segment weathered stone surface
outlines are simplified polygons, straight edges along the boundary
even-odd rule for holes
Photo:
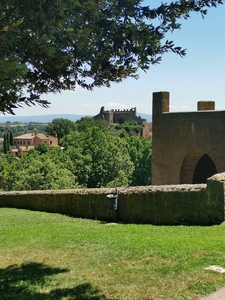
[[[103,220],[111,222],[141,223],[163,225],[205,225],[218,224],[224,221],[224,187],[225,173],[216,175],[208,179],[207,184],[187,185],[140,186],[125,188],[118,188],[118,210],[110,209],[109,202],[107,195],[116,193],[116,189],[109,188],[97,189],[57,190],[41,191],[2,192],[0,192],[0,207],[11,207],[42,211],[66,214],[71,216]]]
[[[159,92],[153,94],[153,115],[152,140],[152,184],[156,185],[206,182],[206,179],[216,173],[225,172],[225,141],[224,137],[225,119],[225,111],[219,111],[207,110],[213,108],[213,103],[209,101],[202,102],[201,106],[201,110],[192,112],[169,112],[169,92]],[[196,169],[197,165],[201,162],[201,159],[204,160],[202,167]],[[206,170],[202,171],[207,164]]]

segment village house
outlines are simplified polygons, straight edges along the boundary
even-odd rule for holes
[[[58,146],[58,138],[53,136],[46,135],[41,133],[27,133],[29,134],[25,134],[15,137],[14,138],[14,145],[15,145],[17,149],[12,149],[11,152],[16,155],[20,155],[19,154],[28,152],[31,149],[36,145],[43,142],[48,144],[50,146]]]

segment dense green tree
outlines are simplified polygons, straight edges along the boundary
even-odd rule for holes
[[[109,126],[107,121],[103,120],[95,120],[94,118],[90,117],[85,117],[80,120],[76,121],[77,129],[80,132],[84,132],[90,128],[94,126],[99,128],[100,129],[104,132],[108,132]]]
[[[152,171],[152,140],[148,139],[142,139],[142,157],[140,158],[139,167],[139,173],[140,171],[142,175],[142,179],[139,184],[140,185],[149,185],[151,184],[152,176],[151,177]]]
[[[47,143],[43,142],[39,143],[34,147],[36,151],[38,151],[39,154],[43,154],[49,151],[50,151],[50,147]]]
[[[3,186],[5,190],[37,190],[58,189],[62,189],[77,188],[78,184],[76,183],[76,179],[73,173],[68,169],[66,164],[59,164],[54,162],[53,155],[51,158],[49,155],[49,151],[41,155],[36,150],[32,149],[29,154],[23,155],[20,159],[15,161],[11,164],[5,165],[2,174],[4,179]]]
[[[84,150],[85,138],[85,132],[73,131],[67,135],[66,140],[65,137],[61,140],[61,143],[66,153],[73,163],[74,167],[74,173],[77,179],[77,182],[82,186],[87,187],[90,171],[91,170],[92,156]]]
[[[191,12],[200,12],[204,15],[207,7],[216,6],[223,0],[179,0],[168,3],[162,3],[157,7],[143,5],[140,0],[127,0],[119,1],[101,0],[97,1],[87,0],[80,1],[74,0],[53,1],[19,0],[2,0],[0,4],[0,71],[0,111],[13,113],[13,109],[24,104],[29,105],[37,103],[45,107],[49,106],[48,102],[40,98],[41,95],[50,92],[57,92],[68,89],[74,90],[79,85],[90,90],[94,87],[109,86],[111,82],[119,82],[128,76],[137,77],[137,69],[147,70],[151,64],[159,63],[163,54],[171,51],[184,57],[185,51],[166,39],[167,33],[180,28],[179,22],[180,18],[188,18]]]
[[[136,137],[132,136],[128,138],[127,139],[128,145],[129,145],[128,149],[131,159],[131,160],[134,164],[134,170],[132,174],[132,180],[131,185],[134,186],[143,185],[147,185],[151,184],[151,140],[145,139],[140,139]]]
[[[75,125],[74,122],[67,119],[61,118],[57,118],[52,120],[52,121],[53,122],[46,126],[46,130],[48,134],[53,136],[57,135],[57,136],[59,140],[68,134],[73,130]]]
[[[68,170],[74,174],[75,174],[74,169],[74,165],[72,161],[69,156],[68,156],[66,152],[65,152],[59,147],[51,147],[49,152],[46,153],[45,157],[51,159],[55,165],[59,166],[59,167],[68,169]],[[77,183],[77,180],[76,181]]]
[[[73,171],[79,186],[88,187],[88,183],[91,171],[92,165],[92,158],[91,154],[87,153],[83,153],[83,149],[72,146],[69,146],[65,153],[69,157],[73,164]]]
[[[128,120],[121,124],[117,124],[116,127],[117,130],[125,130],[128,135],[130,136],[134,135],[137,136],[140,132],[142,128],[142,125],[139,125],[136,120],[131,119],[129,120]],[[120,136],[123,135],[121,132]]]
[[[65,148],[63,149],[67,149],[70,146],[77,148],[81,147],[83,143],[82,140],[82,136],[80,132],[76,130],[72,131],[65,137],[65,135],[60,141],[61,146]]]
[[[66,141],[62,138],[62,144],[65,148],[68,155],[73,162],[75,175],[79,184],[88,187],[101,187],[105,186],[110,182],[114,182],[117,177],[117,187],[121,179],[121,181],[120,185],[125,186],[129,185],[134,167],[129,155],[128,148],[129,146],[125,140],[111,134],[108,130],[108,124],[105,128],[105,122],[103,123],[103,130],[99,127],[99,122],[92,119],[89,117],[81,127],[77,126],[80,131],[73,131],[68,135]]]
[[[107,171],[106,165],[107,161],[107,142],[106,138],[104,134],[100,129],[96,127],[92,127],[87,130],[84,135],[83,139],[85,142],[83,145],[83,151],[84,155],[90,155],[92,159],[91,162],[91,167],[88,180],[87,187],[101,187],[105,185],[105,183]]]
[[[0,187],[4,188],[3,187],[2,185],[3,179],[2,173],[4,169],[7,165],[8,165],[12,164],[16,159],[15,155],[11,154],[13,153],[8,153],[6,154],[1,154],[0,157]]]
[[[119,170],[118,172],[118,176],[112,180],[113,181],[108,182],[106,187],[111,187],[109,188],[118,187],[125,187],[129,186],[129,179],[128,179],[126,174],[123,170]]]
[[[95,120],[95,126],[97,126],[102,131],[107,133],[109,130],[109,126],[108,122],[102,119],[99,119]]]
[[[62,147],[51,147],[45,143],[41,143],[17,160],[2,164],[1,168],[4,179],[4,188],[8,190],[39,189],[73,188],[84,187],[92,188],[99,187],[115,187],[135,185],[147,185],[151,183],[151,140],[145,139],[141,139],[136,136],[129,136],[124,129],[119,129],[117,133],[115,129],[107,126],[105,122],[96,121],[92,118],[87,118],[80,128],[78,123],[69,134],[61,139]],[[118,132],[126,132],[125,136],[122,138]]]
[[[107,147],[108,151],[106,168],[107,170],[107,174],[106,181],[105,185],[112,185],[112,183],[117,185],[115,186],[129,186],[131,182],[132,176],[134,169],[134,165],[129,154],[128,146],[129,148],[129,146],[125,139],[122,139],[118,137],[110,135],[108,135],[107,139],[108,143]]]
[[[100,129],[104,132],[108,132],[109,127],[108,122],[102,119],[98,119],[96,120],[92,117],[85,117],[80,120],[76,121],[77,129],[79,132],[83,132],[90,128],[94,126],[99,128]]]
[[[96,126],[96,122],[93,117],[84,117],[86,118],[82,118],[81,120],[76,121],[77,129],[79,132],[83,132],[85,131],[89,128],[94,127],[92,126]]]

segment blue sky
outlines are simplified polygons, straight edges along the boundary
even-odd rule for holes
[[[78,88],[76,92],[64,92],[60,94],[49,94],[43,97],[51,102],[51,106],[48,110],[37,106],[30,108],[26,107],[15,110],[16,115],[21,116],[30,115],[63,114],[72,114],[93,115],[97,114],[103,105],[106,109],[129,109],[136,106],[138,112],[152,114],[152,93],[159,91],[170,91],[170,111],[195,111],[197,107],[197,101],[204,100],[213,100],[217,110],[225,110],[225,55],[225,5],[221,5],[217,8],[213,8],[209,9],[206,18],[203,20],[200,14],[192,14],[190,19],[181,21],[182,25],[181,29],[166,37],[173,40],[177,45],[187,49],[187,55],[183,58],[171,53],[164,56],[161,64],[151,67],[147,73],[140,72],[140,77],[138,80],[132,79],[128,79],[118,84],[112,84],[111,88],[98,88],[93,91],[88,91]],[[151,5],[156,6],[163,1],[152,0]],[[151,3],[149,1],[145,1],[145,4]]]

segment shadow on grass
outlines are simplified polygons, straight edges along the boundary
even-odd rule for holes
[[[100,294],[100,292],[92,287],[90,283],[86,283],[78,285],[73,288],[57,289],[51,290],[47,293],[42,293],[39,291],[41,287],[46,287],[49,280],[49,276],[52,276],[61,273],[68,272],[68,269],[53,268],[39,263],[30,263],[26,264],[19,265],[14,265],[10,266],[4,269],[0,269],[0,300],[42,300],[53,299],[57,300],[61,299],[78,300],[108,300],[105,296]]]

